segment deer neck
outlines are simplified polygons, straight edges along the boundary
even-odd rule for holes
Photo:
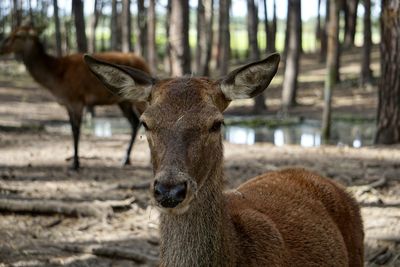
[[[22,60],[28,71],[34,79],[34,80],[42,85],[51,91],[56,87],[57,73],[60,67],[60,64],[58,64],[58,59],[46,53],[42,44],[37,41],[30,49],[22,54]]]
[[[181,215],[177,215],[161,214],[160,219],[161,243],[161,266],[234,266],[234,247],[235,241],[230,233],[233,231],[233,225],[225,209],[225,202],[222,190],[222,181],[223,173],[222,168],[212,174],[200,189],[187,212]]]

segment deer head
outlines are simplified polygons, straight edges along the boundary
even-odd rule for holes
[[[222,172],[222,165],[223,151],[221,129],[223,122],[223,112],[232,100],[253,97],[263,92],[268,86],[277,71],[280,58],[279,54],[273,54],[263,60],[246,65],[233,71],[223,78],[215,81],[207,78],[198,78],[186,77],[162,80],[157,80],[138,70],[133,69],[100,61],[86,55],[85,60],[91,70],[106,86],[110,91],[124,99],[147,102],[148,106],[141,118],[150,148],[155,179],[151,187],[151,194],[155,203],[161,211],[170,214],[181,214],[186,212],[201,190],[213,182],[218,171]]]
[[[18,57],[26,53],[30,53],[39,40],[39,36],[42,30],[42,29],[31,27],[33,26],[20,26],[11,32],[10,35],[3,40],[0,46],[0,55],[15,53]]]

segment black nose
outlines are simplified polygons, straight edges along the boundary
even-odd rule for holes
[[[160,182],[155,181],[154,186],[154,196],[156,200],[162,207],[169,208],[173,208],[175,207],[185,199],[187,190],[187,186],[186,182],[174,185],[169,184],[165,184]]]

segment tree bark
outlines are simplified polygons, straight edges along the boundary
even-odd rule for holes
[[[62,55],[62,42],[61,37],[60,22],[58,12],[58,5],[57,0],[53,0],[54,19],[55,24],[55,28],[56,46],[56,53],[58,57],[61,57]]]
[[[288,31],[288,44],[286,60],[282,95],[282,105],[284,110],[288,110],[291,106],[292,108],[296,103],[296,94],[298,82],[299,63],[300,53],[300,33],[299,26],[300,8],[301,0],[289,0],[288,9],[288,14],[289,16],[287,20],[289,24],[287,25]]]
[[[156,17],[155,8],[156,2],[155,0],[149,0],[148,15],[148,62],[151,70],[154,74],[157,70],[157,60],[156,39]]]
[[[315,31],[316,37],[316,42],[319,43],[320,43],[321,39],[321,16],[320,12],[321,6],[321,0],[318,0],[317,14],[317,18],[316,33]],[[321,47],[320,48],[321,50]]]
[[[256,61],[260,59],[260,53],[258,45],[258,37],[257,39],[259,21],[258,16],[258,9],[255,4],[254,0],[247,0],[247,7],[248,11],[247,18],[248,38],[249,42],[249,59],[252,61]],[[254,105],[253,109],[255,113],[261,113],[266,110],[265,99],[264,94],[259,94],[254,100]]]
[[[364,0],[364,10],[365,8],[363,21],[364,25],[364,38],[362,54],[362,61],[361,72],[360,85],[363,87],[367,86],[371,86],[372,80],[372,72],[370,67],[371,57],[372,38],[371,31],[371,0]]]
[[[348,48],[354,46],[355,37],[357,20],[357,12],[359,0],[348,0],[344,1],[343,6],[345,13],[345,24],[344,47]]]
[[[120,43],[119,38],[118,19],[119,14],[118,9],[118,4],[117,0],[112,0],[112,4],[111,19],[110,21],[111,25],[110,24],[111,33],[110,44],[111,50],[117,51],[120,50],[119,43]]]
[[[169,0],[167,1],[166,12],[166,24],[165,22],[166,29],[165,27],[166,32],[166,36],[167,40],[166,39],[165,56],[165,60],[166,62],[165,67],[166,65],[165,71],[171,75],[172,75],[172,65],[171,52],[170,35],[170,28],[168,22],[171,21],[171,0]]]
[[[196,71],[198,75],[203,76],[209,76],[209,62],[211,58],[211,50],[213,42],[213,30],[212,26],[213,24],[213,0],[198,0],[197,28],[197,35],[196,58]]]
[[[379,88],[379,100],[377,118],[377,131],[375,139],[375,143],[380,144],[389,144],[400,143],[400,74],[400,32],[399,28],[400,24],[400,0],[382,0],[381,5],[381,42],[380,46],[381,56],[381,78]]]
[[[276,11],[275,0],[274,1],[274,12],[273,19],[270,23],[268,19],[267,4],[267,0],[263,0],[264,10],[264,14],[265,22],[264,20],[265,25],[266,41],[266,51],[267,53],[271,53],[276,51],[275,43],[276,29]]]
[[[189,0],[172,0],[171,4],[170,37],[171,50],[172,72],[172,76],[180,76],[191,73],[191,56],[189,44]]]
[[[137,3],[138,10],[137,21],[138,37],[138,41],[136,42],[137,46],[136,49],[137,53],[147,59],[147,22],[147,12],[144,4],[144,0],[138,0]]]
[[[90,53],[94,53],[96,50],[96,31],[100,16],[101,16],[103,6],[104,2],[101,0],[95,0],[94,5],[94,11],[91,19],[90,32],[88,47]]]
[[[82,0],[72,0],[72,12],[74,15],[74,20],[76,32],[76,37],[78,49],[78,51],[82,53],[87,52],[87,41],[85,29],[85,24],[83,8],[83,4]]]
[[[275,52],[276,50],[276,39],[277,27],[277,23],[276,0],[274,0],[273,5],[273,16],[271,28],[271,52]]]
[[[14,29],[19,26],[21,25],[22,21],[22,10],[18,2],[18,0],[13,0],[12,11],[12,17],[11,15],[12,23],[12,29]]]
[[[329,19],[330,9],[330,0],[326,0],[325,6],[326,4],[325,13],[325,19],[324,24],[321,30],[321,41],[320,58],[320,62],[324,62],[326,61],[327,51],[327,42],[328,35],[327,37]]]
[[[122,3],[122,17],[121,15],[122,23],[121,35],[122,43],[122,51],[124,52],[128,52],[132,51],[131,32],[132,27],[131,26],[131,14],[130,10],[131,2],[130,0],[123,0]]]
[[[338,0],[330,0],[329,3],[329,20],[327,30],[328,43],[327,46],[327,54],[326,73],[324,93],[324,104],[322,122],[322,129],[321,131],[322,137],[325,141],[329,140],[330,136],[331,120],[331,112],[332,92],[336,84],[336,73],[338,69],[336,65],[336,59],[339,52],[339,40],[338,36],[339,30],[339,5]]]
[[[222,76],[228,74],[228,68],[230,56],[230,33],[229,29],[230,19],[229,13],[230,5],[230,0],[219,0],[219,20],[218,43],[218,60],[219,74]]]

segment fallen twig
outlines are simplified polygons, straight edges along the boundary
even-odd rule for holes
[[[158,260],[155,257],[147,255],[143,253],[129,248],[113,247],[104,247],[97,245],[90,246],[70,245],[65,245],[57,247],[62,250],[74,253],[81,253],[92,254],[97,256],[118,259],[122,259],[134,261],[138,263],[149,263],[156,264]]]
[[[356,186],[351,186],[347,188],[351,191],[357,192],[360,196],[361,195],[372,190],[383,186],[387,184],[387,180],[384,176],[383,178],[377,180],[371,183],[366,185]]]
[[[43,199],[38,200],[32,199],[0,199],[0,211],[11,212],[33,213],[46,214],[61,214],[69,216],[84,217],[107,217],[113,215],[113,209],[129,208],[133,202],[135,198],[131,198],[124,200],[98,201],[71,202]]]

